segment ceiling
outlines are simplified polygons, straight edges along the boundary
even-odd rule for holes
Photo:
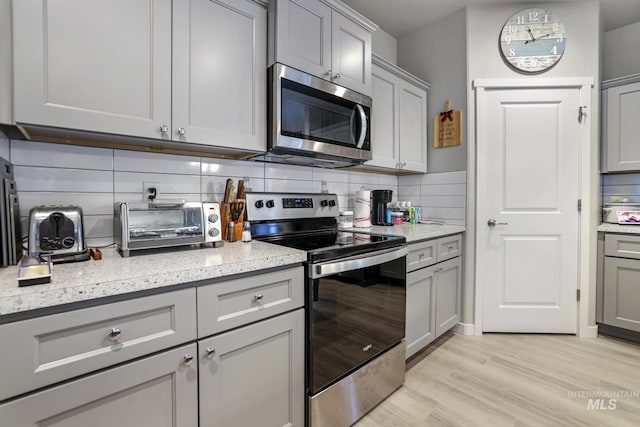
[[[533,0],[353,0],[342,0],[348,5],[377,24],[386,32],[397,38],[403,35],[449,15],[468,5],[497,4],[537,3]],[[640,21],[640,0],[600,0],[602,17],[604,22],[605,32]],[[587,0],[548,0],[540,3],[565,2],[569,1],[580,2]]]

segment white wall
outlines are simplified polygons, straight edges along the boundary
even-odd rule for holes
[[[603,74],[602,79],[607,80],[640,73],[640,22],[606,32],[603,39]]]
[[[130,151],[6,139],[0,137],[0,155],[14,164],[14,172],[18,193],[23,230],[27,230],[26,226],[30,209],[39,205],[73,204],[82,207],[85,218],[85,232],[89,246],[107,245],[113,242],[113,204],[118,201],[143,201],[143,182],[158,182],[159,198],[218,201],[223,198],[226,179],[231,177],[236,185],[239,179],[245,179],[245,185],[255,191],[320,192],[323,180],[327,183],[328,192],[338,193],[340,209],[353,208],[353,194],[363,186],[368,189],[390,189],[397,201],[398,178],[394,176],[343,170],[335,170],[276,164]]]
[[[427,155],[428,159],[428,173],[467,170],[467,148],[468,140],[465,119],[467,102],[466,11],[462,9],[454,14],[400,38],[398,42],[398,64],[404,69],[430,83],[431,87],[429,96],[428,119],[429,126]],[[433,116],[443,110],[445,100],[450,100],[454,109],[463,111],[462,145],[453,147],[433,148]]]
[[[400,176],[398,182],[398,199],[411,202],[413,206],[418,206],[422,208],[423,219],[438,221],[456,225],[465,225],[466,187],[466,171],[457,171],[455,172],[431,173],[420,175]]]

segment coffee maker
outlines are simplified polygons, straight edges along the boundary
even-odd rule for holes
[[[372,225],[381,225],[383,226],[390,225],[392,224],[386,221],[386,217],[387,205],[392,199],[392,190],[374,190],[371,192],[372,196],[372,208],[371,217]]]

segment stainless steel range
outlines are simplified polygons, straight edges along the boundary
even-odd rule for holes
[[[306,356],[307,362],[306,381],[308,397],[307,419],[310,426],[349,426],[403,384],[405,372],[405,346],[406,246],[404,237],[346,232],[337,230],[338,203],[336,194],[246,193],[247,205],[252,234],[256,239],[307,251],[306,274],[306,329],[307,337]]]

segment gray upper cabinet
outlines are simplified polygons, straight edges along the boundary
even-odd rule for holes
[[[149,0],[131,2],[122,0],[106,2],[95,0],[56,2],[25,0],[13,2],[14,40],[14,119],[17,124],[53,127],[257,151],[264,151],[266,127],[266,10],[262,5],[245,0]]]
[[[173,60],[172,139],[200,144],[215,145],[247,150],[264,151],[266,136],[266,60],[267,12],[263,6],[246,0],[174,0],[173,11]]]
[[[100,0],[56,1],[21,0],[13,2],[14,84],[14,119],[16,123],[41,125],[154,138],[160,138],[160,125],[171,126],[171,0],[147,0],[132,2],[121,0],[105,2]]]
[[[624,80],[636,82],[606,88],[603,92],[603,163],[603,170],[608,172],[640,170],[640,141],[638,137],[640,130],[640,75]]]
[[[427,100],[429,85],[396,66],[373,54],[372,71],[372,95],[373,99],[372,114],[375,118],[372,122],[372,160],[365,163],[365,167],[372,167],[399,170],[405,172],[427,173],[427,134],[428,130],[427,111]]]
[[[270,19],[273,25],[269,47],[274,50],[270,56],[270,62],[279,62],[364,94],[371,95],[371,61],[372,33],[378,27],[338,1],[304,0],[276,0],[269,3]]]

